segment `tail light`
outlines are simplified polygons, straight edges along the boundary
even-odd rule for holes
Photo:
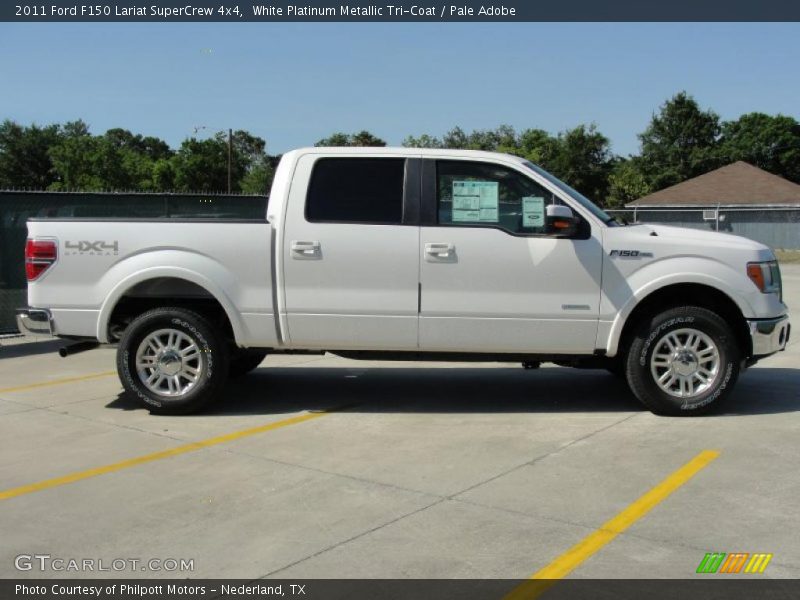
[[[26,275],[28,282],[33,281],[40,277],[46,270],[56,262],[58,251],[57,241],[48,239],[27,239],[25,249],[25,261]]]

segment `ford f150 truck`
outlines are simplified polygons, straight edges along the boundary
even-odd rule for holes
[[[267,353],[331,353],[355,359],[514,361],[533,367],[544,361],[581,368],[604,368],[626,378],[635,396],[658,414],[690,415],[708,412],[729,393],[742,369],[786,346],[790,332],[777,261],[769,247],[742,237],[659,225],[619,223],[575,190],[532,163],[514,156],[474,151],[391,148],[307,148],[286,153],[278,166],[264,218],[257,221],[31,218],[26,251],[29,308],[17,312],[20,329],[94,343],[117,343],[117,369],[125,390],[155,413],[179,413],[195,410],[220,395],[227,378],[256,368]],[[531,397],[541,393],[531,381]]]

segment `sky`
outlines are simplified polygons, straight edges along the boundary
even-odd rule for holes
[[[555,133],[585,123],[594,123],[611,141],[613,152],[624,156],[638,151],[638,136],[660,104],[683,89],[727,120],[752,111],[787,114],[800,119],[800,24],[636,23],[522,24],[422,23],[295,24],[251,23],[242,24],[138,23],[51,24],[0,23],[0,118],[39,125],[82,118],[96,134],[114,126],[162,138],[175,148],[198,129],[199,138],[227,128],[244,129],[266,139],[270,155],[311,144],[335,131],[368,130],[395,146],[408,135],[440,135],[457,125],[468,131],[508,124],[518,129],[539,128]]]

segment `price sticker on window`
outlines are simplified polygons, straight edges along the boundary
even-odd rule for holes
[[[532,196],[522,197],[523,227],[528,228],[540,228],[545,226],[545,212],[544,197]]]
[[[486,181],[453,181],[453,187],[452,222],[498,222],[498,203],[499,199],[498,182]]]

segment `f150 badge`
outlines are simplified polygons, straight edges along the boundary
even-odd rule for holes
[[[653,252],[644,252],[637,250],[610,250],[610,257],[615,258],[615,257],[622,258],[653,258]]]
[[[104,240],[90,241],[83,240],[75,242],[65,240],[65,256],[74,255],[114,256],[118,255],[118,241],[109,242]]]

